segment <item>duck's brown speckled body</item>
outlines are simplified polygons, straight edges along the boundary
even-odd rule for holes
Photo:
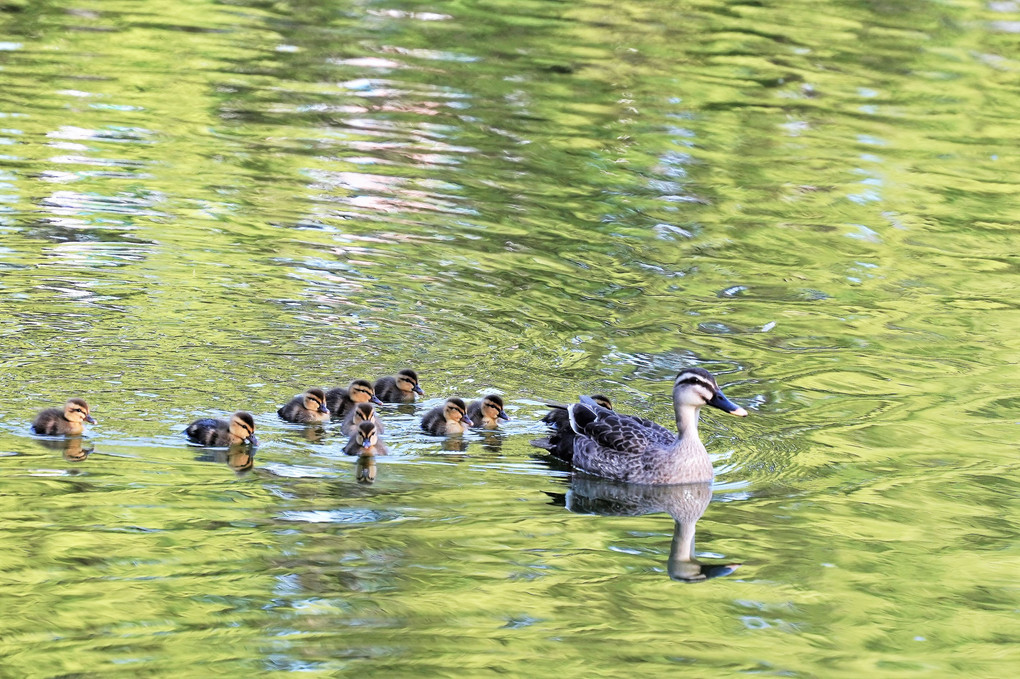
[[[697,425],[701,406],[710,405],[737,416],[746,416],[747,412],[726,398],[710,373],[700,368],[690,368],[680,372],[674,380],[673,399],[679,436],[651,421],[640,417],[623,415],[598,405],[590,397],[582,397],[582,402],[565,407],[569,426],[561,426],[548,443],[555,444],[554,455],[569,462],[576,468],[601,477],[638,484],[672,484],[710,482],[714,474],[710,458],[698,435]]]
[[[424,416],[421,423],[421,428],[427,433],[438,436],[443,436],[463,433],[466,429],[472,425],[472,420],[466,415],[466,405],[462,399],[454,397],[447,399],[443,406],[438,406],[428,411]]]
[[[333,388],[326,392],[326,405],[333,417],[343,417],[358,403],[365,403],[369,402],[377,404],[382,403],[375,394],[374,386],[366,380],[356,379],[351,382],[347,388]]]
[[[326,396],[322,389],[314,388],[308,390],[303,394],[293,399],[278,410],[278,415],[286,421],[298,423],[314,423],[328,421],[330,417],[330,412],[326,405]]]
[[[230,446],[244,443],[254,446],[258,446],[258,440],[255,434],[255,424],[253,416],[247,412],[240,411],[233,414],[229,420],[215,419],[209,418],[197,420],[189,425],[184,432],[193,442],[206,446]]]
[[[500,396],[492,394],[471,402],[467,406],[467,415],[471,422],[471,426],[486,429],[496,429],[499,425],[499,420],[509,421],[509,417],[504,410],[503,400]]]
[[[38,413],[32,424],[32,429],[36,434],[52,436],[74,436],[83,434],[85,422],[94,424],[98,422],[91,416],[88,404],[82,398],[71,398],[65,404],[63,408],[51,408],[45,409]]]
[[[383,402],[392,403],[411,403],[415,401],[416,395],[424,395],[424,391],[419,385],[418,374],[412,369],[403,369],[395,375],[383,377],[377,380],[375,384],[375,393]]]

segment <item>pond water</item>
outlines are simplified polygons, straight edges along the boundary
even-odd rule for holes
[[[300,671],[327,676],[643,675],[845,677],[1004,677],[1018,672],[1018,316],[1020,2],[612,2],[334,2],[10,0],[0,4],[0,526],[0,653],[10,676],[258,675]],[[620,409],[671,424],[670,383],[679,368],[707,367],[750,418],[705,412],[701,429],[718,471],[714,487],[637,491],[571,475],[531,447],[546,401],[606,392]],[[378,460],[375,484],[359,485],[336,426],[310,430],[278,421],[275,409],[305,388],[381,376],[410,365],[420,372],[425,402],[383,411],[391,454]],[[512,419],[501,431],[443,443],[416,430],[419,413],[451,393],[469,397],[502,392]],[[261,442],[254,460],[187,446],[180,433],[190,420],[243,409],[254,412]],[[30,435],[33,413],[73,395],[87,398],[99,423],[69,446]]]

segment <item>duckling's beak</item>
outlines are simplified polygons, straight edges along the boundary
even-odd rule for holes
[[[746,417],[748,414],[746,410],[731,401],[720,391],[716,391],[713,397],[707,404],[714,407],[736,416],[742,417]]]
[[[412,391],[420,395],[425,395],[425,393],[422,388],[418,385],[417,384],[413,387]]]
[[[466,425],[469,426],[473,426],[473,421],[469,419],[465,414],[461,419],[461,423]]]
[[[363,441],[362,446],[364,448],[369,448],[373,445],[370,439],[367,439]]]
[[[323,413],[328,413],[330,412],[328,408],[325,404],[323,404],[318,408],[318,412]]]
[[[509,417],[504,410],[501,409],[498,414],[498,418],[506,421],[510,421]]]
[[[259,444],[258,438],[253,434],[243,440],[252,446],[258,446]]]
[[[383,403],[379,398],[374,395],[370,397],[370,402],[375,404],[382,405]]]
[[[85,420],[87,422],[93,424],[97,424],[98,422],[97,420],[90,415],[86,415]]]

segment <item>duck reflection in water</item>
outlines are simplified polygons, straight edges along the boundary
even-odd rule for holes
[[[40,444],[49,449],[61,452],[65,460],[72,462],[81,462],[86,460],[90,454],[94,453],[94,446],[84,440],[80,437],[70,437],[58,439],[37,439]]]
[[[250,471],[253,467],[255,455],[250,447],[244,444],[231,446],[225,449],[216,449],[204,451],[195,457],[196,461],[210,462],[225,464],[238,474]]]
[[[706,510],[712,495],[711,483],[664,485],[633,484],[609,480],[580,473],[573,473],[569,490],[562,499],[564,505],[570,512],[608,516],[637,516],[654,513],[669,513],[675,523],[669,557],[667,561],[667,571],[671,579],[686,582],[696,582],[730,574],[739,567],[740,563],[710,564],[702,563],[695,557],[695,530],[697,522]],[[554,494],[554,503],[558,503],[558,494]]]

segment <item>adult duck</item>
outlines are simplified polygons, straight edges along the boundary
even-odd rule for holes
[[[709,371],[699,368],[687,368],[675,377],[672,395],[679,435],[647,419],[631,415],[624,415],[601,406],[589,397],[581,397],[582,402],[565,407],[569,426],[559,428],[550,441],[553,455],[571,463],[573,467],[594,475],[615,480],[641,484],[669,484],[710,482],[714,475],[711,460],[698,435],[698,421],[701,408],[708,405],[740,417],[746,416],[748,411],[728,400]]]

